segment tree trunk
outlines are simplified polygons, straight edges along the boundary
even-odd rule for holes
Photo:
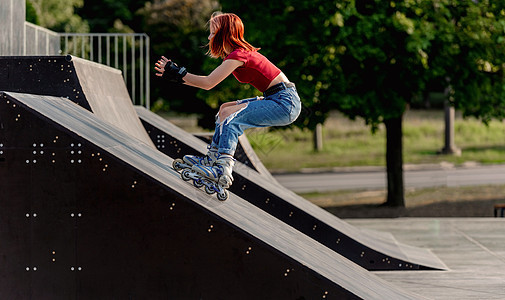
[[[387,145],[386,152],[387,176],[387,186],[388,188],[386,205],[390,206],[401,207],[405,207],[404,198],[403,162],[402,128],[402,115],[401,117],[385,120]]]

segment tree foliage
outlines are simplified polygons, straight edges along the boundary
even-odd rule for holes
[[[150,1],[142,0],[85,0],[84,6],[77,11],[84,19],[88,20],[92,32],[146,32],[150,38],[150,54],[153,61],[157,60],[161,55],[165,55],[181,65],[185,66],[193,73],[202,74],[206,59],[204,47],[207,41],[206,23],[212,12],[219,9],[218,0],[154,0]],[[206,101],[202,101],[197,98],[197,89],[161,81],[153,72],[151,78],[151,96],[154,100],[153,109],[158,110],[166,110],[204,115],[212,115],[212,109],[207,105]]]
[[[436,31],[427,51],[429,68],[431,79],[450,84],[451,90],[450,101],[467,116],[473,116],[486,122],[493,118],[503,119],[505,115],[505,79],[504,75],[505,65],[505,3],[501,1],[480,0],[456,2],[447,0],[441,3],[435,3],[426,9],[426,19],[431,21]]]
[[[138,10],[144,6],[145,0],[84,0],[84,2],[77,11],[79,15],[88,21],[90,28],[92,32],[117,32],[121,33],[136,32],[142,32],[142,17],[136,13]]]
[[[385,122],[388,133],[388,184],[397,187],[394,196],[388,185],[388,204],[403,205],[403,188],[401,138],[401,119],[405,110],[414,99],[421,97],[434,88],[443,88],[450,85],[451,95],[450,100],[467,115],[478,117],[485,121],[495,117],[503,118],[505,101],[505,83],[503,72],[505,64],[503,47],[505,37],[504,4],[486,0],[461,1],[447,0],[415,0],[393,1],[369,0],[312,1],[288,0],[281,2],[259,1],[221,0],[224,10],[235,12],[241,16],[248,27],[253,44],[260,44],[297,85],[305,106],[314,113],[303,115],[299,124],[311,128],[317,123],[324,121],[328,111],[338,109],[351,118],[362,117],[373,129]]]
[[[206,58],[206,50],[205,46],[208,42],[207,22],[213,12],[219,8],[218,2],[214,0],[173,0],[169,1],[156,1],[146,2],[144,6],[138,13],[144,17],[144,31],[149,33],[151,38],[152,52],[155,60],[162,55],[166,56],[193,73],[202,74]],[[154,76],[152,81],[154,89],[153,93],[159,97],[157,103],[158,109],[161,105],[166,110],[175,110],[180,112],[195,113],[204,116],[213,116],[212,110],[205,101],[198,100],[197,95],[198,89],[178,84],[174,84],[163,81]]]
[[[208,33],[205,26],[212,11],[217,9],[238,14],[245,23],[245,38],[283,70],[290,80],[296,83],[305,108],[296,125],[310,129],[324,122],[330,110],[339,110],[351,118],[362,117],[373,130],[382,123],[386,124],[388,144],[387,154],[389,183],[396,188],[395,195],[388,195],[388,203],[403,206],[402,148],[401,124],[403,112],[413,102],[424,97],[429,91],[446,89],[450,91],[448,100],[467,116],[474,116],[484,121],[505,116],[505,2],[486,0],[404,0],[400,1],[364,0],[292,0],[278,1],[220,0],[219,4],[212,0],[155,0],[146,2],[141,0],[86,0],[80,12],[85,14],[95,32],[101,25],[102,31],[120,24],[151,36],[153,58],[165,54],[194,73],[207,74],[221,62],[205,56]],[[222,102],[253,96],[259,93],[247,85],[238,84],[231,77],[209,92],[181,86],[165,86],[153,77],[153,95],[169,100],[167,107],[175,110],[196,112],[212,116],[208,108],[216,108]],[[82,5],[82,0],[30,0],[38,13],[43,2],[76,7]],[[58,12],[53,5],[52,13]]]
[[[75,13],[76,8],[82,7],[83,3],[83,0],[27,0],[27,20],[41,26],[57,32],[88,32],[89,28],[87,24],[80,16]]]
[[[437,87],[450,87],[450,101],[466,115],[472,115],[486,121],[494,117],[503,118],[505,101],[503,69],[505,65],[503,43],[505,32],[503,17],[503,4],[496,4],[486,0],[477,1],[427,0],[393,1],[369,1],[348,2],[338,10],[341,28],[335,34],[336,47],[342,51],[335,56],[336,63],[334,77],[343,79],[340,84],[328,90],[328,97],[334,100],[337,108],[352,118],[356,116],[363,117],[373,128],[382,121],[386,124],[387,131],[395,130],[391,123],[401,126],[397,121],[401,118],[405,108],[414,99]],[[396,134],[388,133],[388,158],[388,203],[392,205],[403,205],[403,186],[400,164],[403,152],[391,148],[396,140],[402,141],[401,130]],[[327,60],[333,58],[332,50],[324,56]],[[400,185],[402,192],[392,190]]]
[[[317,124],[323,122],[329,110],[324,108],[325,104],[319,92],[324,87],[326,80],[322,80],[327,70],[324,66],[319,65],[318,59],[323,52],[327,41],[323,39],[324,33],[323,17],[327,12],[335,10],[334,3],[330,1],[304,1],[300,0],[270,1],[264,0],[254,1],[242,1],[221,0],[223,11],[236,13],[244,21],[246,39],[254,45],[284,72],[291,81],[295,82],[304,106],[304,110],[297,123],[304,128],[314,129]]]
[[[385,119],[400,116],[408,103],[428,90],[446,86],[448,79],[454,91],[453,98],[454,103],[467,114],[483,118],[500,117],[504,110],[492,109],[501,98],[501,82],[503,66],[503,49],[504,5],[493,1],[414,0],[398,1],[365,0],[317,1],[289,0],[281,2],[269,1],[221,0],[223,10],[237,13],[244,20],[248,39],[258,46],[296,82],[303,95],[304,104],[324,116],[326,111],[337,108],[351,117],[361,116],[374,127]],[[313,124],[305,119],[304,125]]]

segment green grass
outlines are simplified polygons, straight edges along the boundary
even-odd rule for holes
[[[366,126],[362,120],[352,121],[335,112],[323,126],[323,151],[314,152],[312,133],[307,130],[294,129],[282,130],[253,129],[246,132],[250,142],[265,166],[271,170],[296,171],[305,168],[364,166],[385,166],[385,129],[381,126],[375,134],[371,133],[370,128]],[[403,132],[404,164],[437,164],[443,162],[458,164],[470,161],[486,164],[493,163],[505,163],[505,122],[493,121],[487,126],[480,121],[473,119],[463,119],[457,115],[455,123],[455,143],[462,151],[461,156],[445,155],[437,154],[444,146],[444,117],[442,111],[408,111],[404,117]]]

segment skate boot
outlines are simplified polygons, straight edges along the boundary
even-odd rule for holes
[[[205,156],[185,155],[182,159],[178,158],[173,161],[173,168],[178,172],[184,169],[190,169],[193,165],[197,164],[207,166],[212,166],[218,158],[219,154],[215,148],[210,148]]]
[[[190,169],[184,170],[181,174],[182,179],[185,180],[193,179],[193,184],[197,187],[205,186],[205,191],[209,194],[217,193],[217,198],[221,201],[225,201],[228,197],[229,193],[226,189],[231,185],[233,181],[232,172],[235,161],[232,156],[224,155],[220,155],[213,166],[207,166],[196,164]]]

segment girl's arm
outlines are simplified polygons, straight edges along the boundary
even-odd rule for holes
[[[227,77],[238,67],[243,66],[244,62],[232,59],[228,59],[215,69],[207,76],[203,76],[187,73],[183,78],[184,84],[200,88],[207,90],[210,90]]]
[[[245,63],[237,60],[230,59],[225,61],[219,66],[215,69],[207,76],[202,76],[189,73],[185,74],[182,78],[184,84],[200,88],[207,90],[211,89],[227,77],[238,67],[242,66]],[[163,56],[156,64],[155,70],[158,71],[157,76],[162,77],[165,71],[165,66],[170,60]],[[177,71],[184,68],[176,67]]]

